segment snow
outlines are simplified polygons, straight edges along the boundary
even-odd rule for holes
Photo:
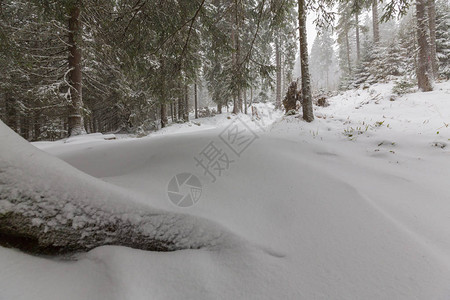
[[[240,239],[215,224],[202,219],[153,209],[146,205],[139,205],[133,198],[132,193],[87,175],[64,162],[53,157],[39,150],[20,138],[2,123],[0,123],[0,139],[2,143],[0,150],[0,216],[12,213],[19,213],[30,218],[32,226],[39,227],[51,238],[55,228],[73,228],[73,231],[63,230],[68,235],[75,233],[77,229],[83,229],[76,235],[81,235],[80,244],[84,242],[88,248],[96,245],[91,243],[96,241],[97,237],[106,236],[110,244],[117,244],[112,235],[108,232],[110,225],[134,225],[135,230],[128,233],[155,240],[167,241],[169,250],[205,248],[229,247]],[[64,240],[57,240],[51,244],[57,246],[64,246]],[[93,235],[93,239],[88,238]]]
[[[28,148],[21,142],[10,155],[0,151],[4,162],[32,154],[49,165],[38,173],[43,179],[54,173],[45,188],[61,195],[80,194],[81,184],[89,190],[80,195],[103,195],[90,204],[101,203],[102,207],[113,207],[126,216],[125,206],[132,211],[140,210],[188,214],[192,223],[201,217],[199,232],[211,230],[207,218],[222,232],[230,232],[233,242],[224,241],[213,249],[185,250],[167,253],[150,252],[115,246],[99,247],[70,261],[30,256],[11,249],[0,248],[0,299],[317,299],[450,299],[450,131],[450,82],[438,83],[434,92],[405,94],[391,101],[393,83],[375,85],[365,90],[348,91],[329,99],[330,107],[315,107],[316,121],[307,124],[296,116],[285,117],[271,112],[271,105],[258,104],[261,121],[242,114],[238,117],[259,136],[239,157],[227,152],[235,161],[215,182],[196,165],[194,158],[212,141],[227,151],[218,135],[236,118],[230,114],[195,120],[187,124],[177,124],[143,138],[108,140],[86,137],[76,142],[33,143],[38,147],[76,167],[79,171],[56,159]],[[167,184],[173,176],[182,172],[190,172],[199,178],[203,186],[201,198],[193,207],[179,208],[167,198]],[[66,176],[76,176],[75,184],[57,188]],[[24,176],[31,188],[48,182]],[[0,208],[12,210],[12,203],[2,198]],[[64,211],[69,214],[75,209],[67,206]],[[130,220],[140,214],[131,213]],[[2,135],[2,148],[6,137]]]

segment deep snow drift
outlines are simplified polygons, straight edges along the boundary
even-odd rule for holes
[[[50,245],[58,247],[65,246],[66,239],[59,236],[58,229],[68,238],[73,234],[78,243],[69,247],[77,249],[78,245],[89,249],[102,244],[133,246],[133,239],[144,239],[162,245],[164,250],[171,250],[226,247],[232,246],[236,238],[215,224],[199,218],[156,210],[137,203],[124,190],[87,175],[59,160],[37,149],[12,132],[5,124],[0,123],[0,138],[3,142],[0,151],[0,214],[17,213],[31,220],[30,231],[40,227],[39,231],[45,233],[43,241],[56,234]],[[123,228],[119,227],[131,228],[123,233],[131,236],[130,244],[126,242],[127,236],[122,236],[122,240],[116,240]],[[151,249],[149,246],[142,249]]]
[[[236,119],[224,115],[198,120],[199,124],[176,125],[142,139],[122,139],[108,141],[86,137],[84,141],[41,143],[34,144],[90,175],[117,186],[132,199],[158,209],[203,217],[218,223],[249,242],[240,241],[237,246],[208,250],[185,250],[169,253],[148,252],[121,247],[105,246],[91,251],[73,263],[29,256],[10,249],[0,248],[0,299],[315,299],[448,299],[450,295],[450,145],[450,82],[438,84],[435,92],[409,94],[390,102],[390,85],[376,85],[367,90],[349,91],[333,98],[328,108],[316,108],[316,120],[309,125],[295,116],[281,117],[279,113],[269,113],[268,107],[260,104],[261,120],[253,120],[241,114],[240,118],[257,138],[236,156],[221,138],[225,129]],[[176,207],[168,198],[167,187],[173,175],[189,171],[202,181],[202,196],[194,206],[187,208]],[[212,142],[234,161],[212,182],[211,177],[194,160]],[[91,181],[100,190],[108,185],[79,173],[80,180]]]

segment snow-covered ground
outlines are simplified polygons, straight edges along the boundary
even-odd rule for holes
[[[143,138],[107,140],[95,135],[64,141],[33,143],[39,148],[58,157],[84,172],[116,186],[134,200],[158,210],[193,215],[211,220],[243,239],[238,244],[213,250],[185,250],[167,253],[149,252],[114,246],[99,247],[71,262],[31,256],[10,249],[0,248],[0,299],[450,299],[450,125],[450,82],[437,84],[434,92],[409,94],[390,100],[392,84],[375,85],[365,90],[349,91],[330,99],[331,106],[325,108],[315,107],[316,120],[309,124],[294,116],[284,117],[278,112],[271,112],[271,106],[258,105],[261,120],[253,120],[250,116],[240,115],[238,119],[228,114],[193,121],[187,124],[177,124]],[[168,199],[167,185],[174,176],[185,172],[193,174],[201,180],[202,195],[194,206],[179,208]],[[196,161],[211,143],[227,156],[230,165],[214,178],[200,167]],[[246,131],[246,139],[241,140],[245,147],[235,152],[229,138],[234,123]]]

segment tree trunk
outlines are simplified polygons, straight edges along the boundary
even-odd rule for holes
[[[178,84],[178,89],[179,93],[178,100],[178,120],[183,120],[184,113],[183,104],[184,100],[183,98],[183,94],[181,86],[181,84]]]
[[[172,102],[173,107],[173,111],[172,122],[175,122],[177,118],[177,101],[174,99]]]
[[[299,37],[300,43],[300,55],[301,73],[302,93],[303,99],[302,103],[303,111],[303,119],[308,122],[312,122],[314,119],[313,109],[312,104],[311,87],[309,70],[308,59],[307,37],[306,32],[306,9],[305,0],[298,0]]]
[[[235,0],[234,8],[235,16],[234,21],[234,25],[232,31],[232,35],[233,47],[235,50],[232,54],[232,60],[234,72],[235,79],[235,84],[233,94],[233,113],[237,114],[241,111],[240,109],[242,105],[242,101],[240,93],[240,81],[239,58],[240,51],[239,46],[239,9],[238,4],[239,0]]]
[[[5,108],[6,122],[5,122],[8,127],[17,132],[17,104],[15,100],[8,91],[5,94]]]
[[[167,116],[166,108],[166,104],[165,103],[161,103],[160,110],[161,127],[162,128],[166,127],[168,123]]]
[[[283,52],[280,48],[280,54],[281,72],[281,96],[280,100],[282,101],[283,95],[285,95],[286,89],[287,76],[285,69],[285,63],[283,53]],[[280,108],[281,110],[281,107]]]
[[[245,89],[243,94],[244,106],[244,113],[247,114],[247,92]]]
[[[26,140],[29,140],[29,119],[27,115],[29,113],[26,111],[21,114],[20,117],[20,133],[22,137]]]
[[[350,53],[350,46],[349,41],[348,28],[347,26],[345,34],[346,50],[347,57],[348,71],[348,75],[350,76],[352,72],[351,66]]]
[[[83,104],[82,99],[82,82],[81,59],[81,51],[78,47],[77,43],[81,40],[81,35],[80,33],[81,29],[79,17],[80,15],[80,4],[78,0],[77,3],[73,5],[70,11],[69,26],[68,38],[69,46],[69,56],[68,60],[70,72],[69,73],[69,97],[70,103],[68,109],[68,130],[69,136],[78,135],[86,133],[82,116],[82,108]]]
[[[33,140],[35,140],[35,141],[39,139],[41,132],[41,125],[40,121],[41,115],[41,111],[38,109],[37,108],[34,112],[33,119],[34,119],[33,128]]]
[[[357,63],[358,62],[360,61],[360,40],[359,23],[359,12],[356,12],[355,15],[355,22],[356,40]]]
[[[221,114],[222,112],[222,103],[219,101],[217,104],[217,110],[218,114]]]
[[[372,8],[373,34],[374,43],[376,44],[379,43],[380,39],[379,26],[378,7],[378,0],[372,0]]]
[[[417,34],[418,46],[418,65],[417,70],[418,88],[425,92],[432,90],[432,72],[431,63],[428,57],[429,53],[428,30],[427,26],[426,9],[427,0],[417,0],[416,3]]]
[[[435,0],[428,0],[428,6],[427,4],[428,10],[429,29],[430,37],[430,55],[431,65],[433,73],[433,77],[437,79],[438,73],[438,68],[436,52],[436,9]]]
[[[195,119],[198,119],[198,98],[197,87],[197,83],[195,83],[194,86],[194,104],[195,108],[194,106],[195,112]]]
[[[183,118],[185,122],[188,122],[189,120],[189,106],[188,101],[189,97],[188,90],[188,86],[186,83],[184,86],[184,118]]]
[[[281,66],[280,47],[280,40],[278,35],[275,42],[276,52],[275,50],[276,62],[276,94],[275,109],[280,109],[281,107]]]

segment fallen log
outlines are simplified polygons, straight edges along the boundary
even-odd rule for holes
[[[0,246],[13,247],[32,254],[57,255],[90,250],[96,247],[106,245],[120,245],[138,249],[156,251],[171,251],[185,249],[214,249],[230,246],[239,239],[213,222],[201,218],[158,210],[140,204],[125,190],[90,176],[74,168],[66,163],[39,150],[21,138],[0,121]]]

